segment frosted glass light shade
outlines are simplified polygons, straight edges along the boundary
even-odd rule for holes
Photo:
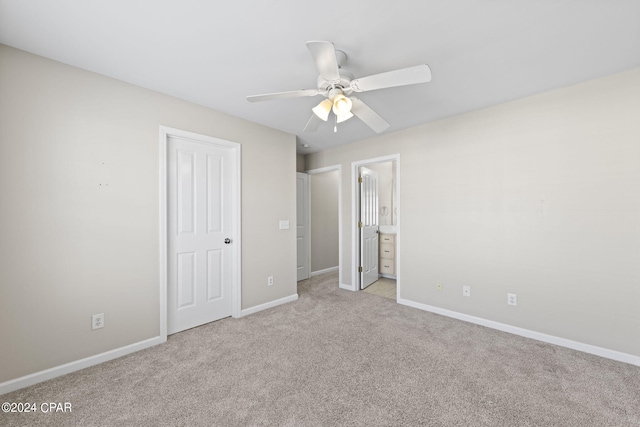
[[[319,118],[324,121],[327,121],[330,112],[333,104],[331,100],[327,99],[325,99],[312,109],[313,113]]]
[[[352,107],[352,100],[343,95],[339,94],[333,98],[333,111],[336,116],[340,116],[342,115],[349,114]]]
[[[340,123],[345,121],[353,117],[353,115],[351,112],[347,111],[346,113],[337,115],[337,123]]]

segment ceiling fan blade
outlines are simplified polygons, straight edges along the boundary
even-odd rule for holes
[[[386,88],[430,82],[431,78],[431,70],[426,64],[406,68],[387,72],[352,80],[350,86],[356,92],[361,92]]]
[[[310,118],[305,127],[303,131],[306,132],[316,132],[319,126],[322,121],[319,117],[314,114],[312,114],[311,118]]]
[[[301,90],[275,93],[258,95],[248,96],[246,97],[249,102],[253,102],[273,100],[280,99],[315,96],[321,93],[321,92],[315,89],[303,89]]]
[[[334,45],[330,42],[324,41],[310,41],[306,43],[309,50],[314,58],[318,72],[324,79],[331,83],[338,83],[340,80],[339,69]]]
[[[379,133],[387,129],[390,125],[381,117],[363,102],[356,98],[351,98],[352,104],[351,112],[366,124],[373,130],[377,133]]]

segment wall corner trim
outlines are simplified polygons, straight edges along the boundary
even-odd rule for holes
[[[4,382],[0,384],[0,395],[4,394],[42,382],[89,367],[93,366],[151,347],[167,342],[165,337],[158,336],[102,353],[58,366]]]
[[[238,317],[243,317],[252,314],[271,308],[290,302],[296,301],[298,298],[298,293],[292,295],[272,301],[252,307],[241,311],[241,315]]]
[[[397,302],[400,304],[452,318],[513,334],[547,343],[556,345],[591,354],[605,358],[638,366],[640,366],[640,356],[637,356],[609,349],[575,341],[505,324],[433,306],[428,305],[405,299],[398,298]]]

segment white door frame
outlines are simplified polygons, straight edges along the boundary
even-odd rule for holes
[[[167,167],[167,154],[168,140],[172,137],[183,138],[202,143],[220,146],[230,149],[236,161],[237,169],[232,192],[232,207],[234,219],[236,226],[235,239],[232,249],[234,260],[232,276],[232,317],[241,317],[241,169],[241,145],[238,143],[165,126],[160,126],[159,133],[159,220],[160,266],[159,276],[160,328],[160,337],[165,342],[167,338],[167,304],[168,282],[168,237],[167,232],[168,228]]]
[[[334,165],[310,170],[304,171],[309,175],[319,174],[334,171],[338,171],[338,241],[339,243],[338,248],[339,252],[338,257],[338,267],[339,275],[338,282],[340,288],[350,289],[350,287],[343,284],[342,253],[343,253],[342,222],[342,165],[338,164],[339,165]],[[309,210],[308,208],[309,216],[308,222],[311,226],[311,210],[310,206],[311,194],[311,180],[309,180]],[[309,248],[309,256],[311,255],[311,251]],[[308,241],[311,242],[311,237]]]
[[[397,209],[396,228],[397,232],[396,239],[396,285],[397,289],[396,296],[397,301],[400,295],[401,278],[400,269],[401,246],[400,183],[400,153],[396,154],[369,159],[352,162],[351,174],[352,204],[352,286],[344,288],[354,291],[358,291],[360,287],[359,280],[359,274],[357,270],[360,260],[359,230],[357,226],[359,219],[360,212],[358,173],[359,167],[377,163],[381,163],[395,161],[395,190],[397,205]]]
[[[307,277],[304,279],[299,279],[297,276],[297,281],[303,280],[307,279],[311,277],[311,226],[310,222],[311,216],[310,207],[311,203],[310,190],[311,189],[309,175],[305,172],[296,172],[296,178],[299,175],[306,175],[306,187],[304,190],[304,195],[306,198],[303,203],[306,215],[306,228],[307,226],[306,235],[306,246],[305,250],[306,254],[306,258],[305,263],[307,267]],[[297,223],[296,226],[296,237],[298,237],[297,234]]]

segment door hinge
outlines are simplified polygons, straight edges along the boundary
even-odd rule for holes
[[[363,179],[360,175],[358,178],[358,183],[362,183],[363,181]]]
[[[359,266],[361,267],[358,267],[358,272],[361,273],[363,272],[363,267]]]
[[[358,226],[359,228],[363,228],[363,222],[359,221],[361,222],[358,222]]]

